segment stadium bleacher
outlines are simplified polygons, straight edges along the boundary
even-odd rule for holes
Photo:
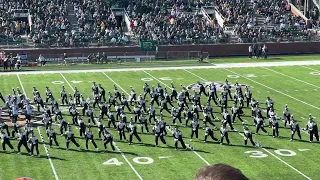
[[[42,1],[38,0],[32,1],[15,1],[2,1],[1,6],[1,44],[20,43],[28,44],[33,47],[65,47],[90,46],[108,46],[138,44],[140,39],[147,40],[153,40],[158,44],[197,44],[271,42],[315,40],[315,34],[307,28],[307,20],[299,16],[295,16],[292,12],[290,3],[284,0],[205,0],[201,1],[185,0],[152,0],[112,1],[94,0],[90,1],[82,0],[74,0],[70,1],[62,0]],[[16,20],[13,15],[14,9],[27,9],[30,13],[30,19],[25,22]],[[314,29],[319,28],[318,11],[312,9],[309,21]],[[125,18],[117,18],[116,8],[122,12]],[[208,13],[213,9],[214,13]],[[301,10],[300,5],[296,7]]]

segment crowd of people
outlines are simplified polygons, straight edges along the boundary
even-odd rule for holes
[[[130,27],[137,36],[142,39],[148,39],[156,41],[160,43],[180,44],[191,43],[210,43],[227,42],[228,37],[224,32],[222,28],[218,25],[217,21],[213,19],[209,21],[201,14],[200,9],[203,5],[210,5],[209,1],[201,2],[188,3],[188,1],[167,1],[163,2],[159,1],[157,2],[136,0],[129,5],[126,10],[129,14],[131,21]]]
[[[86,34],[90,36],[95,41],[105,43],[109,43],[114,45],[119,44],[127,44],[129,41],[128,37],[124,33],[124,21],[118,27],[117,21],[109,6],[107,1],[88,1],[78,0],[73,2],[74,10],[76,14],[77,19],[79,28],[79,34]]]
[[[314,141],[314,136],[319,143],[318,127],[311,114],[305,129],[300,127],[298,122],[290,111],[287,104],[283,112],[278,114],[274,110],[275,102],[268,96],[264,103],[266,108],[262,109],[258,100],[254,99],[248,85],[244,89],[238,82],[232,87],[226,79],[222,91],[218,95],[217,88],[213,82],[207,88],[199,82],[197,92],[181,85],[181,92],[171,82],[171,92],[159,84],[155,87],[145,83],[143,87],[143,92],[139,95],[132,86],[128,97],[114,85],[114,93],[108,92],[101,85],[94,82],[91,87],[92,94],[86,99],[75,86],[72,93],[68,92],[63,85],[60,94],[59,100],[47,86],[43,96],[34,86],[32,91],[33,97],[29,100],[19,88],[15,89],[5,99],[0,92],[0,97],[6,106],[0,109],[10,118],[12,125],[10,132],[7,121],[1,125],[1,131],[2,147],[5,152],[7,144],[13,150],[15,149],[10,141],[14,139],[18,139],[18,154],[23,144],[32,156],[34,148],[39,156],[37,136],[33,133],[34,121],[38,116],[42,117],[42,123],[46,130],[50,147],[53,146],[53,141],[58,148],[57,134],[67,137],[65,143],[68,151],[71,141],[76,147],[83,149],[78,142],[85,138],[87,150],[90,142],[99,151],[94,133],[90,127],[95,127],[99,130],[97,135],[104,143],[105,151],[109,143],[115,151],[114,140],[127,141],[131,146],[134,142],[143,143],[143,139],[139,134],[144,133],[153,134],[155,138],[155,146],[159,146],[159,140],[167,147],[169,138],[173,138],[174,148],[178,150],[179,142],[184,150],[193,148],[186,145],[183,133],[179,128],[190,128],[191,132],[189,136],[191,142],[195,138],[204,142],[213,140],[223,145],[232,143],[227,132],[232,131],[242,131],[244,138],[243,144],[247,145],[249,140],[254,148],[261,145],[253,139],[253,133],[258,134],[260,130],[269,135],[269,129],[273,138],[279,137],[280,122],[284,122],[283,126],[292,132],[289,140],[293,140],[296,133],[301,141],[302,137],[299,131],[306,130],[310,135],[310,142]],[[256,129],[252,132],[248,126],[251,122],[246,123],[243,119],[245,108],[251,109],[252,122]],[[221,121],[214,112],[212,104],[221,109]],[[241,121],[244,130],[237,130],[233,127],[237,120]],[[26,126],[20,127],[17,122],[21,116]],[[61,110],[61,106],[68,106],[67,114]],[[198,137],[202,127],[205,133],[204,137]],[[72,132],[76,126],[78,133]],[[233,101],[233,107],[228,104]],[[113,131],[119,133],[116,137]],[[30,142],[30,149],[26,142]],[[53,128],[56,124],[59,128]],[[80,135],[80,139],[74,138]],[[70,119],[65,118],[70,115]],[[207,100],[203,103],[203,99]]]
[[[31,31],[28,37],[30,39],[36,44],[40,44],[47,45],[55,44],[58,46],[62,44],[72,45],[76,39],[71,32],[70,25],[68,18],[67,1],[63,0],[45,1],[38,0],[36,1],[32,1],[29,8],[30,10],[30,14],[32,17]]]
[[[221,14],[225,19],[225,25],[231,26],[235,27],[233,32],[239,37],[238,42],[245,43],[270,42],[293,41],[310,40],[312,33],[307,30],[307,26],[305,21],[300,17],[294,16],[291,11],[290,6],[287,1],[277,0],[266,0],[268,1],[256,0],[247,1],[243,0],[239,0],[237,1],[226,1],[225,3],[221,3],[215,2],[217,8]],[[261,18],[264,20],[262,22],[257,18]]]
[[[29,31],[28,27],[28,23],[21,21],[15,21],[14,18],[13,14],[12,9],[24,9],[24,8],[28,9],[28,6],[26,2],[21,3],[20,1],[16,0],[12,1],[0,1],[1,2],[0,7],[0,41],[5,41],[3,42],[10,41],[17,41],[21,40],[21,35],[22,35]]]
[[[204,17],[200,11],[203,6],[211,6],[218,10],[224,20],[226,25],[234,27],[234,33],[239,37],[238,41],[243,42],[292,41],[298,38],[294,37],[304,37],[303,41],[311,38],[311,33],[306,30],[306,22],[300,17],[296,17],[291,13],[290,6],[287,1],[279,0],[269,0],[265,1],[261,0],[253,1],[239,0],[235,1],[227,0],[200,1],[184,0],[159,0],[107,1],[95,0],[91,1],[75,0],[69,2],[65,0],[42,1],[38,0],[32,1],[26,0],[22,1],[14,0],[1,3],[1,12],[2,17],[0,25],[3,32],[0,38],[21,39],[20,35],[27,33],[30,41],[37,45],[58,46],[58,47],[65,46],[70,47],[86,45],[89,43],[95,42],[106,45],[124,45],[129,44],[133,40],[145,39],[154,40],[160,44],[213,43],[219,43],[230,42],[230,34],[226,34],[224,28],[220,27],[217,21],[214,17]],[[11,9],[29,9],[32,19],[31,23],[13,20]],[[125,8],[130,20],[128,27],[125,21],[117,19],[110,8],[115,7]],[[74,11],[77,22],[77,27],[71,26],[68,14]],[[317,13],[312,11],[312,24],[316,25],[319,21],[313,20]],[[131,29],[134,35],[129,35],[124,32]],[[258,16],[266,19],[261,23],[257,18]],[[269,26],[274,28],[265,28]]]

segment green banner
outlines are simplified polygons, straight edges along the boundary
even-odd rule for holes
[[[155,42],[151,40],[141,40],[140,43],[140,50],[143,51],[154,51],[155,49]]]

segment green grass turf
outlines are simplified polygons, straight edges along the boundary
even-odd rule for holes
[[[138,63],[132,60],[130,61],[123,61],[121,64],[116,62],[111,63],[107,64],[90,64],[84,63],[68,64],[67,66],[63,65],[53,64],[49,63],[45,66],[41,67],[23,67],[23,71],[41,71],[56,70],[83,69],[95,69],[99,68],[99,69],[122,68],[128,68],[151,67],[165,67],[188,66],[211,66],[211,63],[217,64],[220,63],[242,63],[259,62],[282,61],[292,61],[311,60],[320,60],[319,55],[299,55],[295,56],[271,56],[267,59],[250,59],[246,57],[222,57],[212,58],[205,60],[205,62],[199,64],[198,59],[180,60],[172,60],[174,61],[166,60],[167,61],[162,60],[142,61]],[[1,67],[0,72],[3,70]]]
[[[143,179],[192,179],[199,168],[207,164],[198,157],[196,153],[211,164],[220,163],[225,163],[238,168],[251,179],[305,179],[303,176],[267,152],[269,152],[287,163],[312,179],[318,179],[319,150],[319,144],[308,142],[308,134],[302,132],[303,141],[289,141],[291,130],[283,128],[284,123],[280,121],[280,138],[273,139],[262,132],[258,135],[254,135],[254,139],[260,142],[264,148],[254,148],[243,146],[243,137],[237,132],[229,132],[231,146],[219,145],[211,140],[207,143],[203,144],[204,133],[201,129],[199,133],[200,140],[189,141],[191,131],[190,127],[180,127],[185,138],[185,142],[193,146],[196,152],[183,150],[175,151],[173,147],[174,143],[170,132],[166,139],[169,147],[162,146],[161,142],[159,148],[154,147],[154,137],[150,134],[140,134],[144,144],[135,143],[131,146],[125,141],[119,141],[118,133],[112,129],[117,144],[126,157]],[[170,86],[171,80],[178,89],[180,84],[187,85],[200,81],[222,82],[227,78],[232,84],[237,80],[242,84],[252,85],[253,96],[261,102],[262,107],[265,108],[264,102],[269,95],[275,102],[276,112],[281,116],[284,107],[287,103],[292,113],[300,122],[300,127],[305,127],[307,117],[309,113],[318,118],[320,114],[317,108],[311,106],[317,106],[319,100],[315,97],[320,89],[318,76],[309,74],[320,70],[320,66],[313,66],[303,67],[296,66],[292,67],[252,68],[234,68],[229,71],[223,69],[195,70],[152,71],[106,72],[108,76],[127,92],[130,92],[130,86],[134,87],[137,93],[142,93],[143,79],[148,81],[149,85],[155,85],[160,82],[163,87]],[[73,144],[70,151],[65,151],[65,139],[59,136],[58,141],[62,149],[53,148],[49,149],[53,164],[60,179],[139,179],[119,152],[104,153],[94,150],[93,146],[89,144],[91,151],[80,151]],[[36,179],[54,179],[53,173],[46,155],[43,145],[40,145],[41,158],[30,157],[24,154],[18,155],[11,153],[0,153],[0,178],[5,180],[23,176],[32,177]],[[32,87],[36,86],[43,95],[45,91],[45,86],[49,86],[55,98],[59,97],[62,84],[52,84],[53,81],[63,81],[68,92],[72,92],[72,89],[60,74],[42,74],[40,75],[19,75],[28,97],[32,98]],[[91,95],[91,82],[95,81],[102,84],[105,89],[113,92],[113,82],[102,73],[64,73],[63,75],[72,86],[77,86],[81,93],[86,97]],[[16,75],[2,75],[1,82],[5,85],[0,87],[0,93],[9,94],[12,88],[21,87]],[[152,164],[137,164],[132,159],[137,157],[148,157],[154,160]],[[275,153],[276,149],[286,149],[295,152],[295,156],[282,156]],[[124,163],[120,166],[112,165],[103,165],[103,163],[113,157]],[[248,151],[258,151],[269,156],[262,158],[251,158],[252,153],[244,153]],[[250,126],[251,131],[255,130],[252,119],[246,116],[244,118]],[[220,108],[214,106],[214,112],[221,120]],[[167,124],[173,123],[171,117],[165,112]],[[85,140],[77,138],[81,146],[85,148]],[[238,120],[234,126],[239,130],[243,129]],[[79,130],[73,125],[72,129],[79,138]],[[96,140],[98,146],[103,150],[103,142]],[[41,127],[41,131],[47,143],[45,129]],[[247,116],[251,113],[250,109],[244,108]],[[94,136],[98,138],[97,128],[94,128]],[[64,112],[66,119],[70,122],[71,118]],[[215,130],[215,136],[220,138],[219,132]],[[170,156],[165,159],[159,159],[160,156]],[[16,148],[17,141],[13,140],[12,142]],[[309,149],[309,151],[299,151],[299,149]],[[83,81],[77,84],[70,81]],[[271,128],[267,127],[267,131],[271,133]],[[214,123],[219,127],[220,122]],[[201,103],[205,102],[204,96]],[[57,126],[55,132],[59,132]],[[149,130],[153,126],[149,125]],[[233,104],[230,100],[229,105]],[[105,119],[104,124],[108,123]],[[240,73],[241,77],[237,77]]]

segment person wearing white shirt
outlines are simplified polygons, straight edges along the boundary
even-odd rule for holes
[[[254,27],[252,26],[254,26],[252,22],[251,22],[247,24],[247,28],[250,29]]]
[[[252,55],[253,49],[251,45],[248,47],[249,55],[250,60],[252,57]]]
[[[40,53],[38,60],[40,62],[41,66],[45,66],[46,62],[46,61],[43,55],[41,54]]]
[[[128,41],[128,37],[125,35],[123,35],[122,40],[127,43]]]
[[[176,10],[172,9],[170,14],[172,15],[170,16],[175,16],[175,11]]]
[[[60,29],[61,31],[65,31],[66,30],[66,26],[63,22],[63,24],[61,24]]]
[[[114,36],[110,41],[112,43],[116,43],[116,40]]]
[[[271,19],[271,17],[269,15],[266,19],[266,22],[269,23],[270,23]]]

